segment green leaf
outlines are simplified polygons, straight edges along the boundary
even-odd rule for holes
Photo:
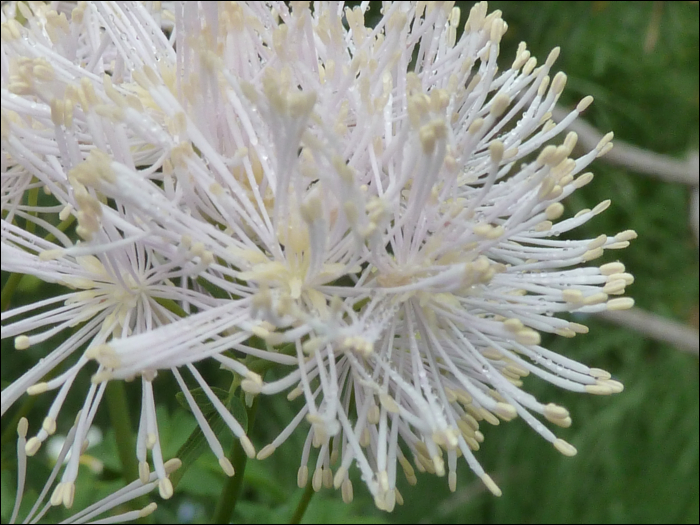
[[[191,389],[190,392],[195,402],[202,412],[205,417],[217,411],[208,396],[201,387],[199,388]],[[229,391],[216,387],[209,387],[224,405],[226,405],[229,395]],[[180,391],[176,393],[175,398],[182,407],[191,412],[191,410],[184,393]]]
[[[228,406],[229,410],[234,417],[241,425],[246,432],[248,431],[248,413],[242,400],[238,397],[234,397],[229,401]]]
[[[232,298],[231,294],[202,277],[197,278],[197,283],[201,286],[213,297],[219,299],[230,299]]]

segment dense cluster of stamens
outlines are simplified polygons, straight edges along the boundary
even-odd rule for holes
[[[577,453],[543,422],[566,428],[573,422],[565,407],[541,402],[524,390],[522,378],[531,374],[571,391],[605,395],[620,392],[623,386],[603,370],[592,368],[541,347],[541,332],[572,338],[589,328],[557,314],[625,309],[634,303],[621,295],[633,279],[620,262],[580,266],[630,244],[634,231],[575,241],[566,234],[605,210],[610,200],[566,218],[563,200],[593,179],[586,166],[612,148],[610,133],[592,151],[576,154],[577,134],[553,142],[593,101],[587,96],[558,124],[550,116],[566,82],[566,74],[552,71],[558,48],[540,65],[522,43],[510,67],[497,66],[500,41],[507,27],[498,10],[488,14],[485,2],[474,6],[462,31],[455,2],[383,2],[378,22],[367,26],[368,1],[352,9],[335,2],[283,2],[177,3],[165,9],[156,2],[81,2],[54,12],[50,4],[10,2],[2,13],[2,269],[62,285],[66,293],[2,313],[2,338],[13,338],[16,350],[52,349],[1,393],[3,414],[22,396],[55,392],[55,399],[38,432],[27,440],[28,421],[20,422],[20,487],[26,462],[56,430],[68,391],[81,388],[78,374],[86,368],[92,375],[82,409],[72,425],[47,490],[63,468],[49,504],[72,506],[80,455],[108,381],[139,379],[142,399],[136,450],[140,479],[97,506],[104,510],[156,488],[164,499],[174,494],[168,475],[177,464],[162,457],[156,414],[159,372],[171,370],[223,471],[231,477],[235,471],[190,390],[201,389],[250,457],[267,458],[301,425],[309,424],[297,483],[340,489],[345,502],[353,500],[351,465],[357,466],[378,507],[389,511],[402,502],[396,472],[416,483],[414,468],[447,477],[450,490],[456,490],[456,461],[462,456],[494,495],[501,492],[473,455],[485,440],[479,426],[521,418],[565,456]],[[257,452],[241,426],[195,366],[209,358],[234,372],[246,397],[286,393],[289,400],[304,396],[304,407],[275,440]],[[268,383],[250,367],[254,360],[268,361],[287,373]]]

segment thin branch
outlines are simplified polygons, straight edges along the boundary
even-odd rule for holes
[[[700,192],[698,187],[696,187],[693,192],[691,197],[690,214],[690,222],[691,228],[695,236],[696,244],[700,244],[700,219],[699,215],[700,201]]]
[[[645,311],[639,308],[634,308],[626,311],[605,311],[597,314],[600,318],[631,329],[646,336],[674,346],[680,350],[699,356],[699,334],[698,330],[690,326]]]

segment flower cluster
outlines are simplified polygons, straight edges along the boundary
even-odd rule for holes
[[[20,423],[20,466],[55,432],[68,390],[86,391],[84,405],[70,430],[60,459],[46,489],[64,468],[49,503],[71,507],[84,439],[110,381],[138,379],[143,396],[136,448],[140,475],[129,498],[157,486],[164,499],[174,492],[168,476],[176,462],[162,457],[155,410],[159,372],[172,372],[225,474],[235,472],[190,390],[195,384],[208,398],[250,457],[269,457],[304,421],[310,425],[298,475],[299,485],[336,486],[345,501],[353,500],[350,466],[357,466],[378,507],[390,511],[400,499],[397,471],[415,484],[415,468],[447,477],[453,491],[460,455],[496,496],[501,492],[473,455],[484,439],[479,426],[520,417],[565,456],[577,453],[543,422],[567,428],[572,422],[565,407],[541,402],[520,387],[529,373],[568,390],[598,394],[620,393],[622,385],[605,372],[542,348],[540,333],[572,337],[588,328],[555,314],[630,308],[634,301],[620,296],[633,279],[620,262],[581,266],[609,250],[627,247],[635,232],[582,240],[557,239],[608,208],[609,200],[564,219],[563,199],[593,179],[586,166],[612,148],[610,133],[591,151],[575,157],[576,133],[552,143],[593,100],[587,96],[558,124],[550,116],[566,82],[566,74],[552,72],[558,48],[540,66],[522,43],[510,67],[498,67],[499,44],[507,26],[497,11],[488,14],[485,2],[474,6],[462,30],[455,2],[382,2],[381,17],[371,26],[365,20],[370,1],[351,9],[337,2],[177,2],[166,8],[155,2],[80,2],[76,5],[12,2],[2,9],[2,270],[62,285],[65,293],[3,312],[2,338],[13,338],[17,351],[51,348],[34,366],[2,391],[2,415],[22,396],[53,392],[54,400],[37,433],[25,442],[28,421]],[[274,441],[257,452],[241,425],[212,390],[196,364],[210,359],[235,372],[246,397],[287,392],[288,399],[304,396],[305,406]],[[251,364],[275,364],[283,378],[266,383]],[[77,375],[86,368],[93,377],[85,387]]]

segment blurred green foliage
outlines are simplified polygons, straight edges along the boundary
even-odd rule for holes
[[[399,483],[405,503],[389,515],[378,511],[353,468],[355,499],[349,506],[342,503],[339,492],[324,489],[313,498],[303,521],[310,523],[470,523],[698,522],[698,360],[675,349],[594,319],[585,319],[592,333],[572,339],[552,338],[544,342],[552,349],[585,363],[611,371],[627,388],[613,398],[569,394],[529,377],[525,387],[541,399],[568,406],[575,424],[557,433],[580,450],[576,458],[563,457],[519,420],[484,430],[486,440],[477,456],[503,490],[503,498],[493,498],[464,464],[460,464],[457,493],[449,493],[446,480],[420,474],[417,486]],[[534,56],[543,60],[554,45],[563,48],[556,68],[568,73],[569,83],[560,102],[572,105],[589,93],[597,99],[584,118],[602,131],[615,130],[616,137],[649,150],[682,157],[698,146],[698,2],[491,2],[490,9],[502,9],[509,28],[502,45],[503,66],[510,64],[519,41],[526,41]],[[697,321],[698,293],[698,251],[688,227],[688,188],[664,183],[598,162],[592,166],[597,178],[565,203],[572,213],[611,197],[614,206],[575,233],[582,238],[634,228],[640,236],[627,251],[614,253],[637,278],[629,292],[642,308],[685,322]],[[288,522],[303,493],[295,484],[305,432],[297,432],[268,460],[247,462],[242,496],[233,523]],[[225,478],[212,453],[205,453],[186,473],[170,501],[158,501],[159,511],[149,519],[158,523],[209,522]],[[76,508],[119,487],[121,482],[114,435],[105,414],[99,414],[96,423],[106,430],[105,441],[88,452],[106,464],[102,474],[81,473],[76,494]],[[178,391],[173,379],[162,373],[157,382],[159,428],[166,458],[174,456],[195,427],[194,417],[166,393]],[[256,425],[250,436],[258,448],[271,441],[296,413],[300,405],[281,398],[261,399]],[[2,521],[7,523],[14,499],[14,441],[2,449]],[[19,354],[3,346],[3,387],[45,352],[41,347]],[[50,465],[42,449],[45,466],[33,460],[26,508],[47,477]],[[55,293],[28,278],[22,282],[22,303]],[[39,422],[50,401],[39,396],[32,411]],[[70,395],[64,414],[73,414],[82,401],[80,395]],[[464,21],[472,4],[459,1]],[[233,440],[223,431],[222,443],[227,450]],[[138,406],[138,389],[132,389],[130,400]],[[222,389],[231,377],[222,373]],[[5,433],[9,418],[2,419]]]

